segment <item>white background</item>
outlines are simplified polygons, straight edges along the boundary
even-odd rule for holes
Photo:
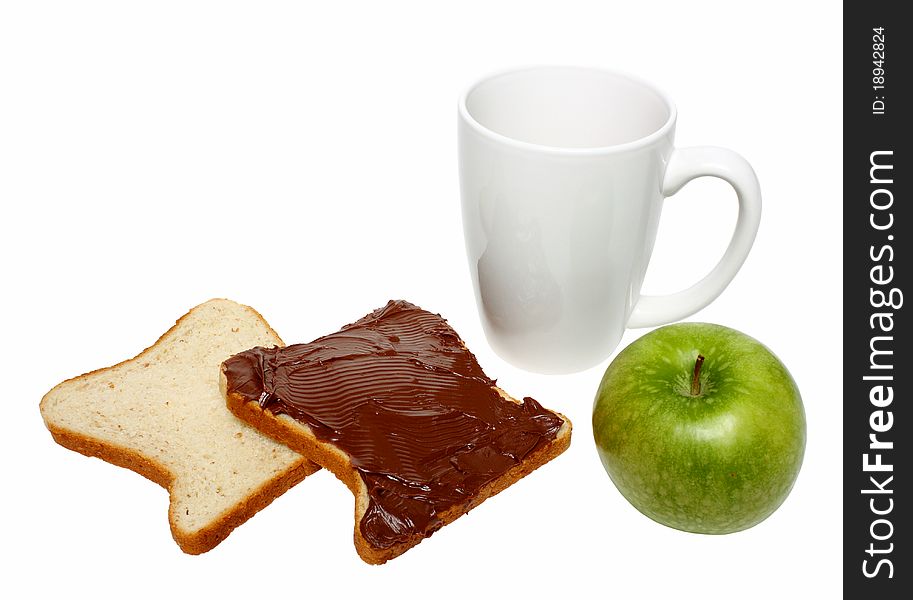
[[[441,596],[710,598],[834,597],[841,586],[841,16],[836,2],[462,2],[338,2],[319,9],[296,2],[12,2],[0,7],[0,247],[2,251],[2,380],[5,424],[0,442],[3,471],[2,587],[45,594],[271,598],[359,592],[371,597]],[[723,537],[696,536],[661,527],[638,513],[617,492],[597,459],[589,421],[594,393],[606,364],[574,376],[536,376],[514,369],[490,352],[477,319],[463,250],[456,165],[456,98],[466,83],[495,69],[535,63],[597,65],[637,73],[669,91],[679,106],[678,145],[727,145],[749,158],[761,180],[766,206],[755,247],[734,283],[714,304],[691,318],[733,326],[760,339],[782,358],[802,389],[808,420],[808,448],[798,483],[780,511],[752,530]],[[399,296],[448,317],[491,376],[515,396],[531,395],[574,421],[573,445],[564,455],[384,567],[365,566],[353,551],[352,495],[326,471],[309,478],[245,524],[208,555],[184,556],[169,536],[166,491],[133,473],[54,445],[38,413],[38,401],[57,381],[131,357],[153,341],[190,307],[218,295],[258,308],[287,342],[309,341]],[[673,292],[694,282],[716,263],[736,217],[733,193],[724,183],[701,180],[667,202],[645,292]],[[623,345],[645,333],[629,330]]]

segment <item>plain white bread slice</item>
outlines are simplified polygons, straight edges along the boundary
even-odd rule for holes
[[[192,309],[152,346],[130,360],[65,381],[48,392],[40,402],[40,412],[55,441],[68,448],[135,471],[167,488],[170,495],[169,519],[173,537],[185,552],[195,554],[206,552],[223,540],[232,530],[319,467],[297,453],[263,435],[228,412],[219,385],[221,361],[253,346],[283,345],[281,339],[255,310],[228,300],[213,299]]]

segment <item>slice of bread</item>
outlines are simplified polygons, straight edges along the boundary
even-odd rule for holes
[[[292,346],[288,350],[302,349],[299,353],[281,360],[292,369],[309,362],[322,380],[311,395],[312,407],[333,405],[341,418],[332,417],[328,422],[346,421],[366,432],[365,437],[392,451],[391,465],[415,464],[414,458],[400,454],[405,436],[427,437],[422,431],[429,413],[442,414],[424,403],[429,388],[412,389],[416,396],[396,396],[389,404],[384,402],[399,392],[366,391],[371,385],[369,379],[381,379],[393,386],[411,378],[399,376],[383,378],[392,349],[383,340],[391,340],[394,348],[401,339],[418,339],[420,328],[442,337],[433,344],[433,353],[466,351],[463,357],[477,380],[486,381],[485,390],[497,392],[485,395],[484,403],[511,403],[527,408],[537,407],[541,419],[548,419],[553,436],[536,443],[532,450],[511,462],[500,455],[501,464],[510,463],[510,468],[499,467],[496,475],[463,501],[425,508],[432,515],[431,526],[422,531],[412,531],[392,544],[376,545],[363,533],[361,525],[366,514],[379,515],[387,522],[413,524],[409,514],[389,511],[387,507],[373,508],[369,486],[376,486],[378,478],[407,481],[406,503],[424,502],[429,495],[421,481],[405,478],[398,472],[381,470],[366,474],[364,456],[353,457],[337,443],[329,441],[323,416],[309,415],[297,420],[270,402],[270,397],[279,398],[304,380],[300,371],[292,371],[280,385],[272,370],[265,378],[255,366],[252,377],[243,376],[244,364],[272,361],[269,350],[252,349],[223,363],[221,383],[228,407],[238,417],[334,473],[355,495],[355,521],[354,536],[357,552],[366,563],[379,564],[400,555],[427,537],[562,453],[570,444],[571,422],[561,414],[543,410],[533,399],[515,400],[485,377],[476,361],[452,328],[436,315],[439,321],[418,325],[411,321],[396,329],[385,328],[379,338],[362,339],[352,328],[370,319],[383,319],[393,310],[414,310],[426,316],[431,314],[403,301],[392,301],[388,305],[340,331],[307,344]],[[466,437],[452,439],[453,425],[438,421],[449,437],[446,451],[435,450],[418,461],[446,471],[440,480],[459,488],[471,480],[463,478],[463,468],[485,457],[506,438],[494,438],[493,447],[480,443],[479,420],[471,415]],[[375,348],[383,356],[359,375],[340,382],[340,371],[352,372],[351,355],[340,358],[322,354],[327,349],[336,350],[354,338],[359,346],[355,353]],[[381,430],[372,415],[394,411],[401,426],[397,431]],[[401,357],[432,371],[440,371],[440,362],[426,361],[407,351]],[[368,408],[351,400],[358,394],[367,395]],[[321,393],[335,387],[341,392],[332,398],[322,398]],[[524,410],[510,408],[511,419],[523,418]],[[319,424],[317,431],[307,424],[308,419]],[[338,428],[328,436],[341,439]],[[309,410],[300,403],[290,410]],[[263,382],[266,378],[274,384],[271,390]],[[405,387],[415,384],[414,378]]]
[[[127,361],[67,380],[50,390],[40,402],[40,412],[55,441],[67,448],[132,470],[168,489],[170,498],[169,517],[173,538],[185,553],[198,554],[210,550],[228,536],[230,532],[319,467],[297,453],[263,435],[234,417],[227,409],[219,388],[219,364],[231,355],[256,345],[283,345],[279,336],[255,310],[228,300],[214,299],[193,308],[153,345]]]

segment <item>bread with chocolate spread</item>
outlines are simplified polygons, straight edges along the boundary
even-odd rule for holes
[[[355,546],[361,558],[377,565],[397,556],[563,452],[570,444],[571,424],[565,416],[545,409],[530,397],[515,401],[484,374],[475,357],[443,318],[403,301],[393,301],[363,318],[313,342],[285,347],[255,347],[224,361],[222,387],[229,409],[243,420],[332,471],[355,494]]]
[[[227,409],[219,388],[220,363],[233,354],[257,345],[280,346],[283,341],[254,309],[218,298],[201,304],[179,319],[157,342],[132,359],[67,380],[50,390],[40,401],[41,414],[55,441],[65,447],[130,469],[168,489],[170,498],[169,517],[172,535],[184,553],[198,554],[212,549],[242,523],[319,467],[234,417]]]

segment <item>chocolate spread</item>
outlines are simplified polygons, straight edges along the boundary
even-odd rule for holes
[[[527,455],[554,439],[564,420],[528,397],[520,404],[504,400],[453,329],[440,317],[401,300],[392,302],[339,331],[308,343],[279,348],[254,348],[228,359],[223,365],[229,392],[239,393],[246,401],[257,401],[274,414],[286,414],[310,427],[317,438],[345,451],[367,486],[370,504],[359,525],[362,535],[376,548],[387,548],[417,534],[427,537],[442,526],[440,513],[454,507],[465,509],[481,488],[524,460]]]

